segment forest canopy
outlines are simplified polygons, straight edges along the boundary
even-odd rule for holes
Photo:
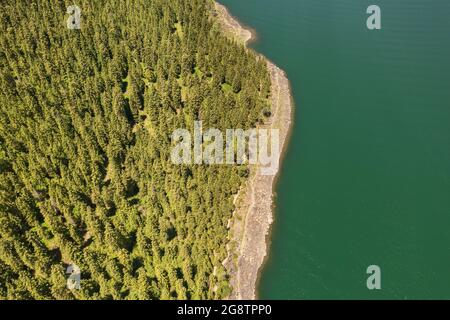
[[[205,127],[250,129],[263,120],[269,109],[270,79],[265,61],[242,45],[223,35],[214,19],[212,2],[208,0],[75,0],[81,11],[81,30],[67,29],[67,8],[75,1],[55,0],[6,0],[1,2],[0,24],[0,299],[220,299],[230,294],[229,277],[221,262],[227,257],[227,224],[234,210],[233,197],[248,177],[247,166],[174,165],[170,160],[171,134],[177,128],[192,128],[200,119]],[[81,290],[68,290],[66,268],[72,264],[79,266],[81,271]]]

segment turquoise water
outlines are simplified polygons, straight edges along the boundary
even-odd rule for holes
[[[264,269],[258,290],[261,299],[411,299],[450,298],[450,0],[221,0],[241,21],[257,30],[260,39],[252,46],[286,71],[291,82],[296,105],[295,126],[277,189],[276,214],[269,260]],[[366,26],[366,8],[372,4],[380,5],[382,12],[382,31],[369,31]],[[381,290],[369,291],[366,286],[366,268],[373,264],[381,266]]]

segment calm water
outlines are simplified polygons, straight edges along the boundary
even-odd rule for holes
[[[259,290],[261,299],[344,299],[348,298],[379,299],[450,298],[450,0],[222,0],[241,21],[257,30],[260,40],[252,46],[287,71],[292,84],[296,105],[295,128],[278,187],[277,209],[269,260],[263,271]],[[371,264],[380,265],[382,272],[382,291],[369,291],[366,287],[366,269]],[[369,31],[366,27],[366,9],[373,3],[382,8],[382,31]]]

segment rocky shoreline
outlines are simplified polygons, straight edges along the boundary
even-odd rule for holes
[[[230,283],[233,289],[229,299],[240,299],[244,300],[257,299],[256,289],[260,270],[267,256],[270,228],[273,222],[274,196],[275,198],[274,188],[277,176],[262,176],[259,167],[251,167],[251,174],[246,184],[235,198],[236,210],[229,224],[230,230],[229,243],[227,247],[229,254],[228,258],[223,262],[231,276]],[[272,115],[262,127],[268,129],[279,129],[280,137],[280,158],[286,148],[292,121],[293,103],[289,82],[284,71],[264,57],[267,62],[272,82]],[[223,5],[215,2],[216,16],[224,32],[237,40],[246,44],[255,38],[255,33],[243,27],[228,11]]]

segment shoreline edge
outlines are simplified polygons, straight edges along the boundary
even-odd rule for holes
[[[275,188],[291,134],[294,106],[292,93],[290,84],[285,72],[264,56],[258,53],[260,57],[266,61],[272,84],[271,93],[271,116],[262,127],[272,129],[280,129],[280,163],[276,175],[272,176],[261,176],[257,167],[252,167],[250,177],[236,196],[235,201],[236,209],[229,223],[230,233],[227,248],[229,255],[223,263],[230,275],[230,283],[232,291],[228,299],[235,300],[257,300],[257,286],[260,281],[261,272],[268,258],[268,253],[271,241],[270,235],[274,220],[275,202],[276,195]],[[214,1],[216,17],[225,33],[244,45],[249,51],[248,44],[256,39],[256,32],[248,27],[243,27],[241,23],[231,15],[226,7]]]

